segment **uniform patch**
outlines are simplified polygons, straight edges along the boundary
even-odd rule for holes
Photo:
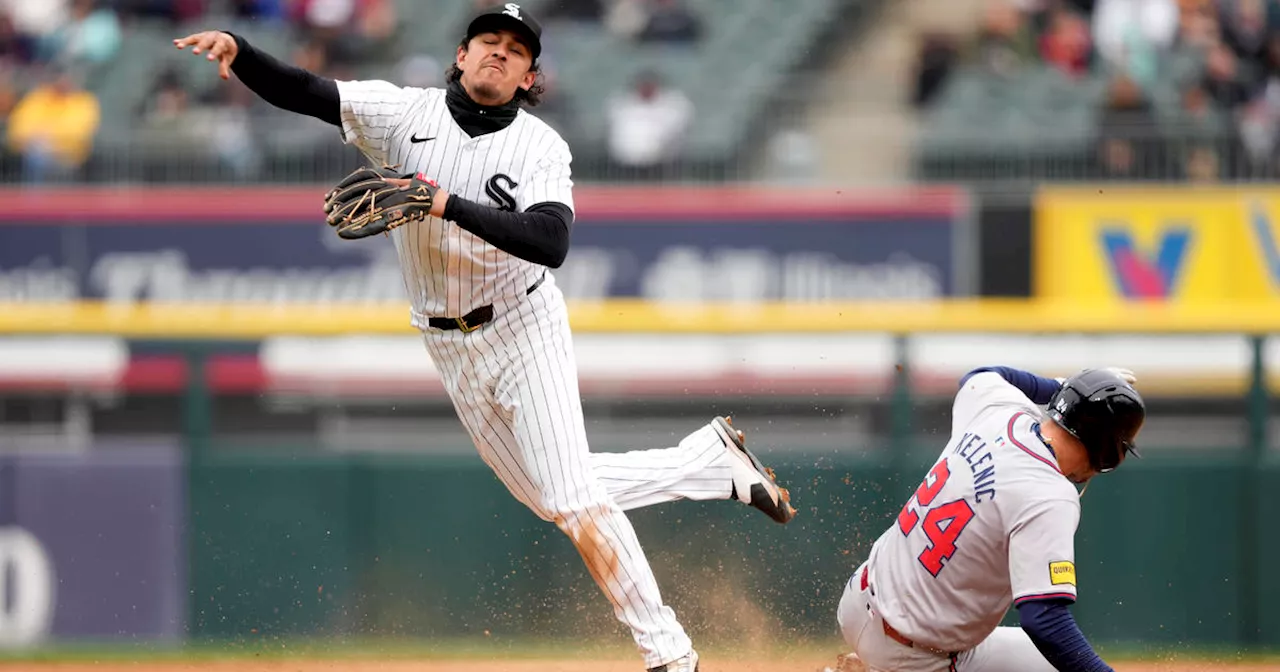
[[[1058,562],[1050,562],[1049,567],[1052,585],[1060,585],[1065,584],[1076,585],[1076,571],[1073,563],[1069,561],[1062,561]]]

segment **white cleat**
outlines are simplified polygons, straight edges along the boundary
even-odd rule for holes
[[[716,417],[711,423],[723,441],[731,457],[733,480],[733,497],[762,511],[776,522],[785,524],[795,516],[796,510],[791,506],[789,492],[777,484],[773,471],[762,464],[746,447],[744,433],[732,427],[731,420],[726,417]]]
[[[697,652],[692,650],[688,654],[676,660],[653,668],[649,668],[648,672],[698,672],[698,664],[699,658]]]

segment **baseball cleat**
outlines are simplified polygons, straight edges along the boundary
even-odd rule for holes
[[[723,441],[731,457],[733,480],[733,497],[762,511],[775,521],[782,524],[789,522],[795,515],[796,511],[791,505],[789,492],[778,485],[773,470],[764,466],[746,447],[744,433],[732,426],[730,417],[717,417],[711,422]]]
[[[676,660],[653,668],[649,668],[648,672],[698,672],[698,655],[695,651],[691,650],[688,654]]]
[[[835,668],[829,667],[825,667],[817,672],[868,672],[869,668],[853,653],[839,655],[837,658],[837,663]]]

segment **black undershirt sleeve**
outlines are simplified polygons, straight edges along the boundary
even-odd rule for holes
[[[451,194],[445,206],[444,219],[455,222],[459,226],[499,249],[527,261],[552,268],[559,268],[563,263],[569,250],[570,230],[574,215],[566,204],[555,202],[546,202],[533,205],[522,212],[511,212],[482,205]]]
[[[240,36],[228,32],[235,40],[238,48],[237,55],[230,68],[246,86],[268,103],[285,110],[314,117],[337,126],[341,125],[341,104],[337,85],[334,80],[318,76],[304,69],[282,63],[271,55],[257,49]]]

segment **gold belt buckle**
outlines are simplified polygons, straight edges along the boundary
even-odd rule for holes
[[[464,318],[460,317],[454,319],[458,325],[460,330],[464,333],[469,333],[478,329],[483,323],[472,326],[473,325],[468,325]]]

